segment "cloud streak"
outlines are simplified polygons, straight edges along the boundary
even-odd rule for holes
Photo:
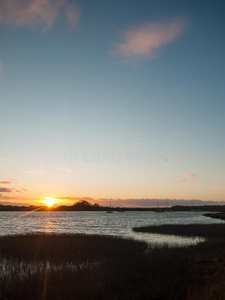
[[[188,22],[182,18],[178,18],[169,22],[163,22],[159,23],[155,22],[146,24],[138,28],[125,31],[122,37],[122,42],[115,45],[115,53],[123,58],[130,60],[136,60],[147,57],[151,58],[157,55],[163,46],[164,46],[175,40],[177,38],[184,32],[188,25]]]
[[[77,25],[80,19],[80,9],[72,3],[68,3],[66,4],[66,8],[65,10],[67,19],[71,26],[74,27]]]
[[[188,181],[193,181],[198,179],[198,174],[190,173],[189,172],[186,176],[186,178],[179,180],[175,182],[169,182],[169,184],[173,184],[180,183]]]
[[[43,174],[43,172],[41,171],[32,170],[24,168],[23,171],[24,172],[28,174]]]
[[[80,17],[80,12],[75,4],[66,0],[0,0],[0,23],[18,28],[23,27],[40,27],[44,30],[49,30],[54,24],[59,16],[64,13],[69,24],[74,27],[79,21]]]
[[[55,167],[52,169],[57,170],[68,172],[72,172],[72,170],[70,168],[66,167]]]
[[[29,190],[22,188],[21,189],[17,189],[16,192],[23,193],[23,192],[27,192]]]
[[[0,161],[3,161],[13,163],[14,161],[14,160],[0,157]]]
[[[198,175],[199,174],[197,174],[190,173],[186,175],[187,179],[194,180],[196,180]]]
[[[45,165],[43,164],[36,164],[36,166],[41,168],[44,169],[45,167]]]
[[[9,193],[13,191],[15,189],[11,188],[4,188],[6,187],[2,188],[0,186],[0,192],[5,193]]]
[[[1,181],[0,184],[7,185],[13,183],[10,181]]]

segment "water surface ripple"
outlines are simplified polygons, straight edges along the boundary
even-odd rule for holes
[[[203,216],[203,212],[170,212],[158,213],[146,211],[133,212],[129,211],[123,213],[119,212],[115,212],[108,214],[105,212],[84,212],[81,211],[77,212],[35,212],[24,215],[24,212],[0,212],[0,235],[18,234],[32,232],[75,233],[97,234],[108,235],[113,235],[132,238],[140,240],[144,240],[151,243],[161,244],[166,243],[171,245],[173,244],[182,245],[195,244],[199,242],[200,238],[183,238],[175,236],[163,235],[158,234],[140,233],[133,232],[131,228],[141,226],[167,224],[190,224],[197,223],[201,224],[220,223],[224,223],[224,221]]]

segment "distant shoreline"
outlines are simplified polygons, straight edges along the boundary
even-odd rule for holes
[[[59,206],[50,207],[38,205],[40,206],[26,206],[4,205],[0,205],[0,211],[45,211],[43,212],[50,211],[116,211],[120,212],[131,211],[142,211],[171,212],[184,211],[207,212],[213,212],[211,213],[206,213],[205,216],[215,218],[219,218],[225,221],[225,205],[214,205],[192,206],[185,206],[179,205],[168,207],[111,207],[101,206],[97,204],[92,204],[86,201],[80,201],[70,206],[63,205]]]

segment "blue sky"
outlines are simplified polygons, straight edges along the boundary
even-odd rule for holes
[[[224,134],[225,125],[224,112],[225,76],[224,1],[128,1],[100,1],[32,0],[27,2],[2,0],[0,6],[0,95],[1,111],[0,186],[1,201],[24,202],[35,203],[44,197],[59,197],[72,200],[84,197],[99,199],[117,198],[126,199],[152,198],[193,199],[220,201],[224,200],[225,165],[224,160],[225,147]]]

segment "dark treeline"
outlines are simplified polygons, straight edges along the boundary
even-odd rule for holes
[[[157,211],[159,208],[155,207],[150,207],[152,208],[146,207],[147,208],[139,207],[113,207],[101,206],[97,203],[93,204],[89,203],[90,202],[84,200],[80,200],[72,205],[65,205],[49,207],[44,205],[36,206],[30,205],[32,206],[27,206],[5,205],[0,205],[0,211],[34,211],[32,210],[41,211],[110,211],[108,210],[115,211],[122,211],[120,212],[127,211]],[[219,212],[225,212],[225,205],[210,205],[194,206],[190,206],[176,205],[178,206],[166,207],[160,207],[161,211],[188,211],[198,211]]]

